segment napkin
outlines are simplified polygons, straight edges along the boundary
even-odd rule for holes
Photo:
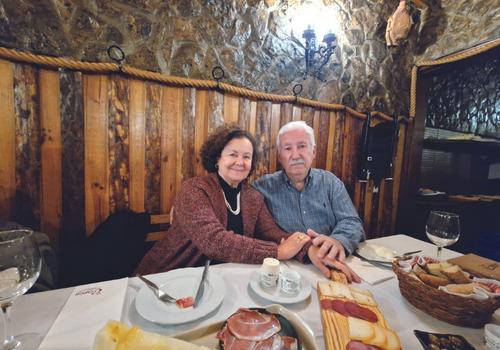
[[[367,262],[362,260],[355,256],[350,256],[346,261],[349,267],[355,271],[364,281],[371,285],[379,283],[394,277],[394,273],[390,270],[384,269],[373,265]]]
[[[39,350],[91,350],[96,333],[102,328],[109,319],[120,320],[127,287],[127,278],[120,279],[90,284],[75,287],[72,293],[47,334],[40,345]]]

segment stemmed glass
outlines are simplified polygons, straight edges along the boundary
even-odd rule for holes
[[[39,276],[41,267],[41,258],[39,250],[33,236],[33,231],[24,229],[19,230],[5,231],[0,232],[0,305],[4,321],[4,338],[3,343],[0,343],[0,349],[6,350],[15,349],[20,349],[22,345],[20,341],[14,338],[10,330],[10,307],[15,299],[29,290]],[[0,334],[0,341],[2,340]]]
[[[460,228],[459,217],[457,214],[440,211],[431,211],[428,218],[426,226],[426,232],[427,236],[437,247],[437,258],[440,259],[442,247],[448,246],[454,244],[459,239],[460,233]]]

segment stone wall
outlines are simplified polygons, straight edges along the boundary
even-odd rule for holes
[[[388,50],[385,45],[384,35],[387,19],[397,6],[399,0],[323,0],[327,6],[337,6],[339,20],[338,47],[330,63],[325,67],[325,82],[310,78],[303,80],[303,47],[300,39],[292,35],[290,14],[297,6],[300,0],[179,0],[175,1],[153,0],[0,0],[0,45],[43,54],[68,57],[88,61],[109,62],[105,49],[114,43],[123,48],[126,54],[126,63],[141,68],[178,76],[205,79],[211,79],[211,68],[219,64],[225,69],[227,82],[256,90],[290,95],[294,84],[301,83],[305,86],[302,96],[329,102],[346,104],[361,111],[376,109],[392,114],[408,114],[409,75],[413,62],[423,58],[433,58],[475,45],[479,42],[500,36],[498,0],[447,0],[427,1],[433,6],[423,13],[412,7],[412,12],[415,22],[407,42],[401,47]]]

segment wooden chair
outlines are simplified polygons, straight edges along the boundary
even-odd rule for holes
[[[169,214],[161,214],[151,215],[150,223],[156,229],[152,232],[148,233],[146,240],[148,242],[154,242],[163,239],[165,235],[166,235],[171,223],[173,222],[174,208],[173,205]]]

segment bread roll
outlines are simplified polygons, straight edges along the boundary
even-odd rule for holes
[[[424,283],[434,287],[444,286],[450,283],[448,279],[428,274],[420,274],[419,277]]]
[[[428,263],[426,266],[427,269],[430,274],[446,279],[448,278],[442,273],[441,263]]]
[[[451,266],[444,269],[442,271],[444,275],[457,284],[463,284],[470,283],[471,281],[467,275],[464,272],[458,265],[451,265]]]
[[[450,284],[446,285],[447,290],[450,292],[467,295],[473,294],[474,292],[474,286],[473,282],[468,284]]]

